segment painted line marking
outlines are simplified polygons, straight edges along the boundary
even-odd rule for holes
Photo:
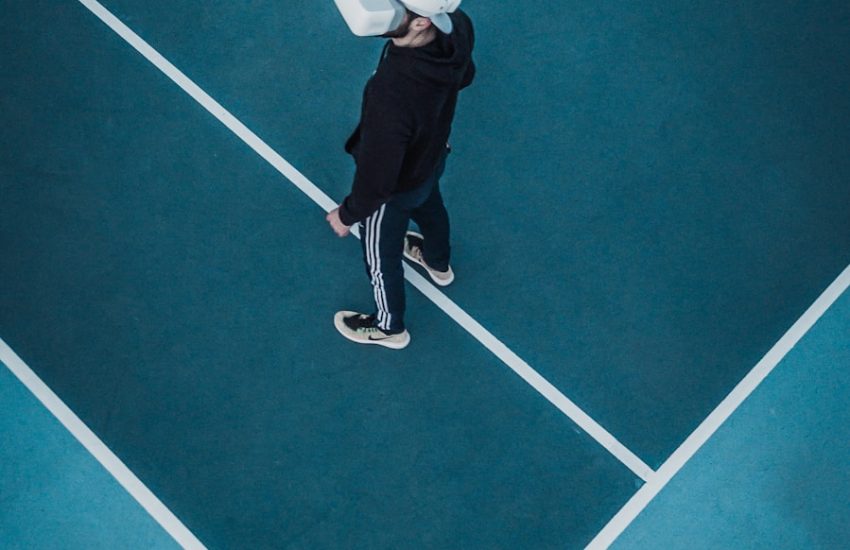
[[[658,471],[624,506],[597,535],[586,548],[593,550],[608,548],[636,518],[668,483],[774,369],[788,353],[847,289],[850,285],[850,266],[848,266],[756,365],[748,374],[663,464]]]
[[[405,262],[405,275],[409,282],[496,356],[551,403],[572,420],[641,479],[647,481],[654,476],[653,470],[547,380],[461,308]]]
[[[645,482],[655,474],[652,469],[532,368],[446,296],[405,264],[406,278],[419,290],[535,389]],[[335,202],[197,85],[96,0],[78,0],[89,10],[201,105],[322,208],[327,212],[337,207]]]
[[[80,419],[34,372],[4,341],[0,338],[0,360],[16,377],[119,483],[163,528],[178,544],[188,549],[204,549],[204,546],[185,526],[137,477]]]

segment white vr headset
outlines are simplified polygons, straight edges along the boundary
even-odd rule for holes
[[[451,34],[452,24],[448,14],[454,12],[460,4],[462,0],[405,0],[403,4],[400,0],[335,0],[336,5],[352,32],[358,36],[379,36],[397,29],[402,24],[407,8],[424,17],[429,18],[436,27],[446,34]]]

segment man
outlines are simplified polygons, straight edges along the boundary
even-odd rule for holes
[[[337,0],[337,4],[355,34],[374,32],[375,28],[386,30],[381,36],[389,38],[375,72],[365,87],[360,122],[344,148],[355,158],[356,170],[351,192],[338,208],[328,214],[327,221],[338,236],[345,237],[353,224],[359,223],[364,259],[373,290],[376,307],[373,315],[341,310],[334,317],[335,328],[345,337],[355,342],[400,349],[408,345],[410,338],[404,324],[405,301],[402,256],[420,265],[437,285],[449,285],[454,277],[450,266],[449,221],[438,185],[449,153],[448,141],[459,90],[468,86],[474,77],[475,67],[471,57],[474,39],[471,21],[458,7],[461,0],[403,0],[403,5],[394,4],[400,12],[392,14],[393,22],[401,20],[397,27],[383,29],[373,12],[362,11],[367,4],[361,0]],[[421,235],[407,230],[411,218],[420,227]]]

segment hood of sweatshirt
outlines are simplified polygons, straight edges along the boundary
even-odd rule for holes
[[[395,70],[419,83],[442,88],[462,88],[468,73],[474,41],[472,26],[467,16],[460,9],[450,14],[453,24],[453,30],[450,36],[437,30],[435,40],[424,46],[415,48],[398,47],[390,42],[385,62],[391,64]]]

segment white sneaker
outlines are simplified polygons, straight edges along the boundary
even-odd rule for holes
[[[439,286],[448,286],[454,279],[454,275],[450,265],[446,271],[438,271],[428,266],[425,262],[422,255],[422,248],[424,241],[423,235],[412,231],[408,231],[405,236],[404,247],[404,256],[411,261],[420,265],[426,270],[433,282]]]
[[[378,345],[393,349],[403,349],[410,343],[410,334],[405,330],[400,333],[388,334],[377,326],[374,315],[367,315],[351,311],[340,311],[335,314],[334,321],[335,328],[346,338],[357,343]]]

